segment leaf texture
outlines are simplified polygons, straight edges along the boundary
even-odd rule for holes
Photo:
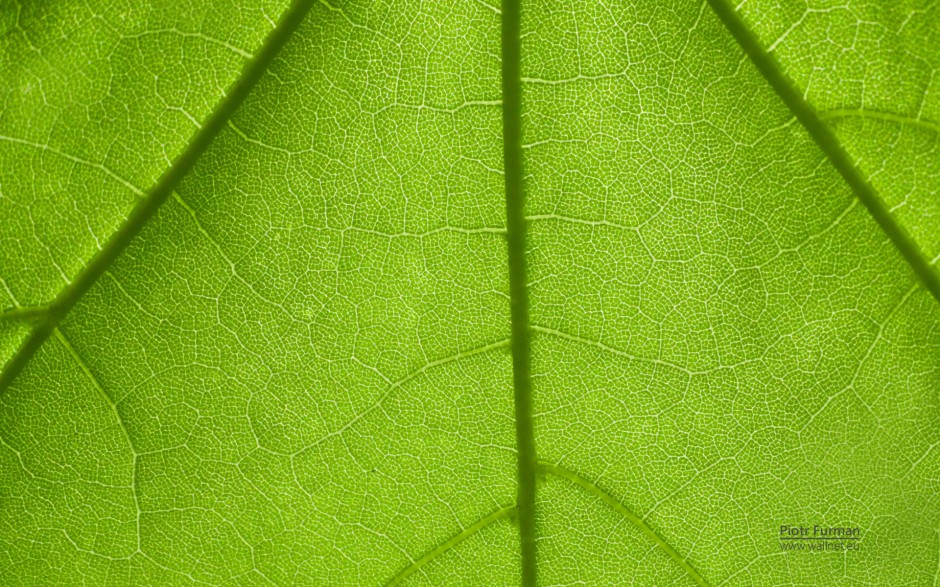
[[[930,585],[937,579],[940,310],[922,276],[708,3],[522,3],[512,43],[521,59],[507,67],[506,8],[483,2],[323,2],[301,18],[279,5],[159,10],[133,5],[97,14],[86,6],[3,7],[0,117],[0,345],[6,365],[22,364],[0,387],[0,578],[2,584],[331,585]],[[928,270],[937,258],[937,7],[747,2],[736,13],[807,106],[835,137]],[[783,552],[781,524],[861,527],[859,552]],[[177,169],[179,179],[145,218],[131,209]],[[229,88],[243,66],[262,73],[237,104]],[[101,270],[66,307],[57,302],[91,267]],[[182,172],[178,167],[199,140],[207,145]],[[44,324],[49,335],[24,356],[29,341]],[[518,138],[521,167],[507,156]],[[135,239],[119,232],[140,219]],[[197,129],[219,122],[209,139]]]

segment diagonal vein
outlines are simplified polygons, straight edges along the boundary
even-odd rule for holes
[[[55,148],[49,145],[14,137],[0,135],[0,142],[6,142],[34,148],[40,150],[52,153],[72,162],[78,164],[97,170],[107,175],[124,186],[135,195],[141,197],[145,195],[143,191],[128,180],[106,166],[102,164],[93,162],[73,155]]]
[[[710,587],[708,581],[683,557],[639,516],[594,483],[567,469],[551,463],[538,461],[538,469],[565,479],[586,490],[612,508],[637,527],[640,531],[654,542],[684,569],[697,585],[704,587]]]
[[[510,340],[502,340],[466,351],[459,352],[442,358],[427,362],[419,368],[412,371],[403,377],[393,382],[386,379],[389,385],[379,397],[367,407],[359,412],[347,422],[335,430],[326,434],[295,452],[289,455],[293,459],[299,454],[307,451],[321,444],[328,439],[341,435],[372,412],[379,408],[386,399],[397,389],[414,379],[436,367],[457,361],[461,359],[485,353],[491,350],[506,347]]]
[[[163,175],[149,192],[132,211],[125,222],[79,274],[70,285],[63,290],[50,305],[45,319],[38,323],[0,375],[0,395],[9,386],[39,348],[76,304],[128,246],[190,171],[249,94],[300,24],[313,4],[313,0],[294,0],[277,25],[268,35],[258,52],[245,66],[241,75],[196,134],[178,159]]]
[[[736,10],[725,0],[708,0],[709,5],[761,74],[827,157],[857,197],[867,208],[872,216],[910,266],[925,288],[940,302],[940,276],[911,237],[893,218],[881,197],[868,182],[829,127],[824,124],[815,109],[802,95],[784,72],[774,57],[767,51]]]
[[[840,120],[848,118],[858,118],[891,122],[901,125],[910,126],[938,133],[940,133],[940,124],[931,120],[913,117],[893,112],[886,112],[863,108],[855,109],[835,109],[819,112],[818,117],[822,120]]]
[[[138,458],[140,454],[137,449],[124,419],[113,396],[107,392],[74,347],[59,329],[55,327],[54,332],[56,337],[76,363],[93,386],[108,404],[119,426],[132,454],[131,473],[131,490],[136,512],[136,552],[141,552],[141,516],[142,512],[138,492]]]
[[[29,320],[38,319],[43,317],[47,313],[49,308],[46,306],[34,306],[32,307],[16,307],[6,311],[0,312],[0,321]]]
[[[429,551],[424,555],[414,561],[387,583],[387,587],[393,587],[401,584],[410,576],[421,569],[434,559],[448,551],[486,527],[502,519],[510,517],[517,508],[513,505],[501,508],[480,519]]]

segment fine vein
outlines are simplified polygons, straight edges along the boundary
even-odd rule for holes
[[[708,581],[683,557],[638,516],[633,512],[595,484],[582,477],[576,473],[555,464],[539,461],[538,468],[543,471],[565,479],[581,487],[600,499],[637,527],[642,533],[648,537],[677,562],[700,587],[710,587]]]
[[[421,569],[434,559],[448,551],[489,525],[501,519],[509,517],[517,509],[514,505],[501,508],[480,519],[429,551],[403,570],[387,583],[387,587],[393,587],[401,584],[410,576]]]
[[[725,0],[708,0],[710,6],[764,78],[828,158],[860,201],[866,206],[873,217],[911,267],[926,289],[940,302],[940,276],[913,240],[894,219],[878,194],[865,178],[834,134],[788,78],[773,56],[765,50],[758,39],[734,8]]]
[[[125,249],[194,166],[251,91],[300,24],[313,4],[312,0],[294,0],[275,28],[271,31],[256,55],[246,65],[239,78],[199,130],[178,159],[162,176],[151,190],[130,213],[126,221],[87,265],[50,305],[44,320],[38,324],[0,375],[0,394],[8,387],[38,349],[75,305]]]
[[[82,371],[93,386],[108,404],[119,426],[132,454],[131,471],[131,490],[136,512],[136,552],[141,552],[141,516],[142,512],[138,492],[137,470],[139,454],[123,418],[120,413],[117,402],[104,388],[85,361],[81,357],[74,347],[59,329],[55,327],[54,332],[56,337]]]
[[[536,462],[531,402],[530,361],[530,350],[527,291],[526,287],[524,189],[522,138],[520,0],[503,0],[501,13],[504,173],[506,197],[508,252],[515,420],[517,451],[518,486],[517,501],[519,520],[523,587],[536,586],[535,506],[536,476]]]
[[[904,125],[916,127],[937,133],[940,133],[940,124],[929,120],[907,116],[891,112],[885,112],[868,109],[833,109],[827,111],[819,112],[818,115],[821,120],[839,120],[849,118],[858,118],[891,122],[900,125]]]

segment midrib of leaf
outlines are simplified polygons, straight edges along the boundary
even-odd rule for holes
[[[535,532],[536,456],[532,417],[530,369],[530,342],[525,251],[526,220],[524,210],[525,202],[522,135],[521,19],[520,0],[502,0],[501,20],[504,168],[509,276],[515,427],[516,431],[518,484],[517,495],[521,558],[521,584],[525,587],[535,587],[537,572]]]
[[[639,516],[595,483],[568,469],[552,463],[535,460],[535,469],[543,474],[552,475],[564,479],[586,490],[625,518],[682,567],[699,587],[711,587],[710,583],[683,557]],[[395,576],[385,586],[392,587],[401,583],[435,559],[495,522],[507,518],[518,517],[517,507],[513,505],[501,508],[478,520],[428,551]]]
[[[515,417],[518,458],[518,503],[494,511],[431,550],[391,580],[389,585],[397,585],[432,560],[494,522],[517,514],[519,521],[523,587],[536,585],[535,498],[538,471],[562,477],[583,488],[629,520],[686,570],[698,585],[706,587],[710,584],[641,518],[590,481],[562,467],[536,460],[532,419],[530,367],[530,330],[526,281],[525,244],[526,226],[522,138],[520,1],[501,0],[504,165],[510,295]],[[0,375],[0,394],[7,388],[46,339],[53,333],[75,354],[56,326],[119,256],[172,193],[238,109],[308,13],[314,0],[294,0],[232,87],[174,163],[134,209],[113,237],[49,306],[16,308],[0,315],[0,319],[39,319],[31,334]],[[723,0],[708,0],[709,4],[758,70],[807,131],[905,258],[929,292],[940,302],[940,278],[906,232],[895,222],[875,190],[868,184],[835,136],[821,120],[849,116],[862,116],[919,125],[936,131],[934,124],[881,113],[843,110],[820,114],[804,99],[735,10]],[[87,367],[76,357],[87,374]]]
[[[245,66],[240,76],[188,144],[177,160],[161,177],[156,184],[131,212],[126,220],[104,246],[66,288],[48,305],[39,322],[0,374],[0,395],[5,391],[43,343],[55,330],[58,325],[82,297],[121,254],[157,211],[193,167],[249,94],[300,24],[314,3],[313,0],[294,0],[265,40],[256,54]]]
[[[712,9],[766,81],[805,129],[879,225],[913,270],[920,281],[936,300],[940,303],[940,276],[905,229],[896,222],[882,199],[865,178],[834,133],[823,122],[813,106],[809,104],[793,84],[772,55],[767,51],[736,10],[725,0],[707,0]]]

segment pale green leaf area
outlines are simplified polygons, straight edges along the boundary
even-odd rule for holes
[[[940,12],[928,1],[882,2],[867,0],[804,2],[750,0],[742,4],[742,11],[757,33],[820,113],[821,117],[831,125],[900,222],[906,226],[932,264],[940,259],[940,136]]]
[[[940,306],[911,257],[938,255],[938,7],[878,4],[834,7],[747,2],[739,7],[744,22],[839,141],[915,246],[905,251],[877,218],[708,3],[610,2],[522,3],[519,35],[521,110],[505,109],[522,126],[526,232],[510,234],[504,155],[514,140],[504,132],[501,10],[482,1],[315,3],[271,62],[255,60],[295,15],[279,5],[162,6],[4,3],[0,27],[0,353],[0,579],[2,585],[934,585],[940,561]],[[777,537],[781,524],[861,527],[858,552],[784,552]],[[215,115],[225,124],[150,217],[130,213]],[[530,368],[521,367],[511,308],[521,284],[527,293]],[[259,62],[262,73],[236,110],[223,96]],[[519,419],[520,372],[531,386],[531,431]],[[512,242],[524,243],[525,276],[507,258]],[[87,290],[73,286],[103,257],[108,262]],[[143,223],[134,239],[112,236],[129,222]],[[528,481],[536,487],[533,511],[519,488]],[[45,326],[48,336],[32,351],[29,342]],[[516,448],[530,434],[536,454]]]
[[[176,157],[240,72],[242,66],[261,43],[283,8],[280,2],[253,0],[233,7],[228,3],[171,1],[150,5],[129,0],[104,3],[0,1],[0,187],[0,214],[4,227],[0,234],[0,288],[4,307],[45,305],[70,284],[92,256],[101,249],[132,208]],[[3,342],[0,359],[4,364],[11,354]]]
[[[925,584],[936,575],[936,472],[937,330],[936,301],[917,287],[899,258],[817,149],[753,68],[748,67],[707,7],[691,6],[682,11],[640,5],[618,9],[592,5],[576,13],[531,11],[524,46],[529,185],[530,288],[536,437],[539,457],[577,471],[633,507],[714,584],[829,584],[819,577],[843,577],[870,584]],[[868,529],[873,545],[864,556],[783,557],[772,540],[778,524],[799,518],[850,520]],[[582,533],[565,507],[542,507],[545,527]],[[571,560],[582,561],[602,551],[589,541],[575,540]],[[572,566],[557,584],[571,584],[600,563]],[[633,548],[624,548],[618,561],[626,566]],[[558,32],[569,32],[568,44],[556,44]],[[628,565],[620,574],[641,573]]]

